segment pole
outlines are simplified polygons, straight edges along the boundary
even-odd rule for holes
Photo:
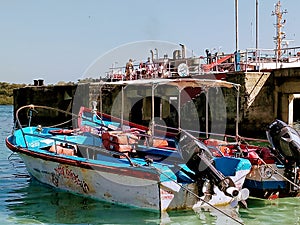
[[[208,100],[209,102],[209,95],[208,97],[209,93],[209,89],[206,89],[205,93],[206,99],[206,105],[205,112],[206,110],[205,115],[206,113],[205,117],[206,137],[207,138],[209,138],[209,134],[208,136],[209,130],[209,126],[208,128],[209,124],[209,117],[208,113],[209,113],[208,109],[209,105]]]
[[[121,95],[121,100],[122,98],[121,105],[121,129],[123,132],[124,128],[123,126],[124,122],[124,86],[122,86]]]
[[[257,56],[258,42],[258,0],[256,0],[256,54]]]
[[[178,101],[178,128],[181,129],[181,93],[182,89],[179,90]]]
[[[239,126],[238,128],[239,124],[239,106],[240,90],[240,86],[235,87],[237,88],[237,95],[236,102],[237,100],[236,105],[236,112],[237,110],[236,115],[236,137],[238,137],[239,133]]]
[[[99,95],[100,99],[99,102],[100,100],[100,112],[101,120],[103,118],[102,115],[103,106],[102,93],[102,89],[103,85],[101,83],[100,86],[100,97]]]
[[[151,98],[153,99],[151,101],[152,105],[151,103],[152,109],[152,114],[151,112],[152,116],[152,122],[151,127],[152,131],[152,135],[154,135],[155,123],[155,114],[154,116],[155,112],[155,95],[154,97],[155,93],[155,89],[156,87],[154,83],[153,83],[151,87],[152,87],[152,91],[151,94],[152,92],[151,96],[152,94]]]
[[[238,0],[235,0],[235,23],[236,37],[236,44],[235,42],[236,46],[236,52],[238,52]]]

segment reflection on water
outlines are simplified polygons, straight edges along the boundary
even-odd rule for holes
[[[219,213],[200,211],[196,213],[191,210],[179,210],[161,214],[157,212],[153,212],[132,208],[124,207],[108,203],[102,202],[65,192],[60,191],[41,184],[35,180],[30,180],[25,168],[22,162],[16,154],[10,157],[8,169],[9,166],[12,169],[9,174],[7,169],[7,176],[0,177],[4,182],[0,183],[1,190],[0,195],[1,206],[0,211],[6,213],[2,217],[0,213],[0,224],[93,224],[179,224],[185,225],[188,224],[192,225],[199,224],[234,224],[231,219]],[[0,160],[0,164],[5,161]]]
[[[209,215],[207,210],[199,209],[196,211],[199,218],[201,222],[201,224],[207,224],[226,225],[236,225],[243,223],[243,222],[239,215],[238,210],[233,208],[229,206],[224,206],[222,207],[218,207],[219,210],[213,209],[209,209]]]
[[[152,221],[155,225],[159,219],[159,214],[152,212],[147,212],[136,209],[131,209],[97,201],[68,193],[64,192],[59,192],[51,188],[45,187],[44,185],[40,185],[37,181],[31,181],[27,187],[15,190],[10,193],[10,198],[6,201],[7,207],[11,212],[10,216],[15,218],[15,222],[22,222],[31,220],[37,222],[51,224],[142,224],[146,222]]]
[[[52,188],[43,185],[33,180],[28,182],[27,186],[10,191],[5,201],[6,210],[8,210],[9,218],[4,222],[14,224],[129,224],[180,224],[189,225],[200,224],[224,224],[219,222],[229,221],[225,224],[235,224],[231,220],[223,215],[216,215],[212,216],[209,212],[202,212],[198,214],[190,210],[176,211],[160,214],[156,212],[152,212],[133,208],[124,207],[108,203],[101,202],[88,198],[71,194],[66,192],[61,192]]]
[[[249,208],[247,209],[240,210],[240,214],[244,221],[251,221],[252,224],[282,224],[280,225],[287,224],[300,224],[300,198],[284,198],[273,200],[266,200],[251,198],[247,200]]]
[[[160,217],[159,213],[124,207],[119,206],[112,204],[100,202],[92,199],[57,190],[42,184],[35,180],[30,180],[29,176],[23,163],[18,156],[14,154],[5,160],[0,160],[0,170],[4,170],[0,177],[0,190],[1,212],[6,212],[6,215],[0,217],[0,224],[145,224],[160,224]]]

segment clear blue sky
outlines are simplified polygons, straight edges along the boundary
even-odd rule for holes
[[[182,43],[196,55],[205,55],[205,49],[219,49],[223,52],[230,53],[235,52],[235,0],[153,0],[149,1],[139,0],[26,0],[0,0],[0,26],[1,30],[0,53],[0,81],[15,83],[32,83],[34,79],[44,78],[46,84],[55,83],[59,81],[76,81],[87,75],[87,71],[91,64],[111,50],[130,43],[148,40],[160,41],[177,44]],[[239,0],[239,49],[255,48],[255,0]],[[259,0],[259,48],[274,48],[275,25],[275,16],[271,15],[277,0]],[[300,0],[281,0],[282,9],[287,9],[288,13],[284,14],[286,39],[295,40],[289,46],[300,46],[299,16]],[[149,55],[149,49],[145,49],[145,60]],[[94,71],[96,78],[101,75]],[[112,64],[119,59],[112,59]],[[128,51],[128,58],[132,57]]]

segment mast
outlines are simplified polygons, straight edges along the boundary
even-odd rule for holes
[[[282,41],[285,37],[285,32],[282,32],[281,29],[284,25],[286,21],[287,20],[282,20],[282,17],[284,13],[287,13],[287,10],[281,11],[281,5],[280,0],[278,0],[278,1],[275,6],[275,11],[272,12],[273,17],[275,14],[276,18],[276,25],[275,23],[276,31],[276,36],[274,37],[276,45],[276,53],[277,59],[280,59],[281,57],[281,51]]]
[[[258,46],[258,9],[259,3],[258,5],[258,0],[256,0],[256,11],[255,9],[256,13],[256,52],[257,54]]]
[[[235,42],[236,52],[238,52],[238,47],[239,49],[238,42],[238,0],[235,0]]]

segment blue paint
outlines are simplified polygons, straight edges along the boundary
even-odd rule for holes
[[[244,170],[248,170],[251,168],[251,164],[249,160],[241,158],[225,157],[219,157],[214,159],[216,168],[217,169],[225,176],[234,176],[236,171]]]
[[[287,185],[285,181],[258,181],[247,179],[246,179],[244,183],[244,187],[253,189],[268,190],[273,190],[284,189],[288,186]]]

